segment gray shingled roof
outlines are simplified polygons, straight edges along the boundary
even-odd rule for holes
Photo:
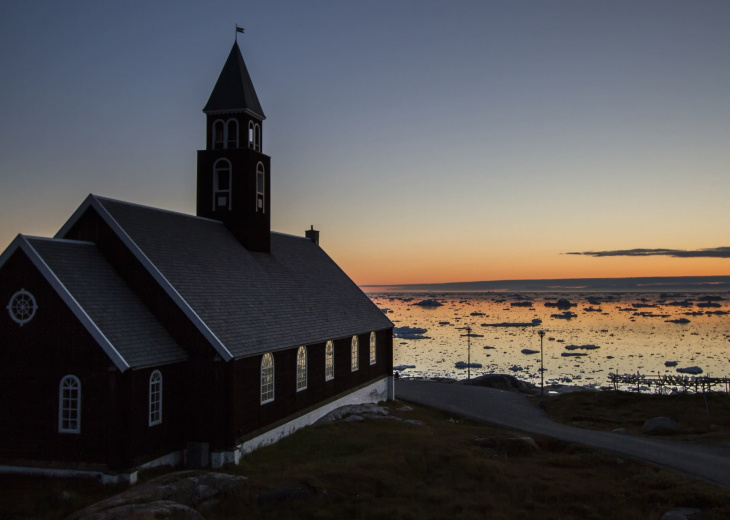
[[[28,242],[130,367],[135,368],[165,364],[185,360],[188,355],[171,337],[132,290],[92,243],[28,237]]]
[[[234,43],[233,47],[223,68],[207,103],[203,111],[207,113],[223,111],[248,111],[265,120],[265,116],[257,96],[251,79],[237,43]]]
[[[233,236],[221,222],[97,197],[100,203],[234,357],[240,357],[390,328],[393,324],[319,246],[309,239],[276,233],[271,234],[271,253],[248,252]]]

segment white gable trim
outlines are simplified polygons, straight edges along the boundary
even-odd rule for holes
[[[121,373],[125,371],[131,367],[71,294],[30,243],[23,235],[18,235],[0,258],[0,268],[4,264],[8,257],[18,249],[23,251],[42,275],[104,351]],[[40,240],[51,240],[46,237]]]
[[[218,354],[227,362],[234,358],[232,354],[184,299],[124,230],[103,205],[96,196],[90,194],[57,234],[55,238],[63,238],[89,207],[94,208],[101,217],[150,274],[193,324],[213,346]]]

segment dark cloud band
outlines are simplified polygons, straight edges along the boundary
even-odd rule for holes
[[[571,252],[565,253],[571,255],[581,255],[597,257],[628,256],[667,256],[679,258],[730,258],[730,247],[719,247],[715,248],[692,250],[658,249],[637,249],[623,250],[603,251]]]

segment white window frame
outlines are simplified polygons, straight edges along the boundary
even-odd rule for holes
[[[328,340],[326,343],[325,352],[325,381],[329,381],[334,379],[334,344],[332,340]]]
[[[308,376],[307,369],[308,362],[307,357],[307,350],[305,346],[300,346],[297,351],[297,358],[296,381],[296,388],[297,392],[307,389]]]
[[[254,123],[253,121],[249,121],[248,128],[248,147],[252,149],[254,149],[254,133],[255,135]]]
[[[12,320],[22,326],[32,320],[38,307],[34,296],[29,292],[22,288],[12,295],[6,308]]]
[[[262,162],[258,162],[256,168],[256,212],[260,211],[264,214],[266,212],[265,203],[265,168]]]
[[[227,207],[228,211],[232,209],[232,164],[227,158],[220,158],[213,164],[213,196],[212,207],[213,211],[220,207]],[[220,189],[219,181],[220,177],[219,173],[225,172],[226,170],[228,174],[228,189]],[[227,204],[219,205],[218,202],[219,202],[218,198],[224,196],[227,198]]]
[[[376,364],[377,360],[377,343],[376,334],[374,331],[370,333],[370,352],[369,350],[370,365]]]
[[[354,372],[359,370],[359,340],[357,335],[353,335],[351,342],[351,371]]]
[[[149,385],[149,426],[157,425],[162,423],[162,418],[163,380],[161,372],[159,370],[155,370],[150,374]]]
[[[222,119],[218,119],[213,123],[212,128],[212,149],[224,149],[226,144],[226,123]],[[217,127],[220,124],[222,127],[220,134],[221,139],[219,140],[217,139],[218,135],[216,131]]]
[[[59,387],[58,433],[70,433],[79,434],[81,431],[81,383],[78,377],[70,374],[62,377]]]
[[[231,118],[226,121],[225,128],[225,145],[224,147],[229,149],[234,148],[238,148],[239,144],[239,127],[238,122],[235,118]],[[231,135],[232,132],[230,130],[233,125],[235,125],[233,138]]]
[[[261,365],[261,397],[260,402],[263,404],[274,401],[275,395],[275,386],[274,358],[271,353],[267,353],[262,356]]]
[[[254,150],[258,152],[261,152],[261,127],[258,123],[254,123]]]

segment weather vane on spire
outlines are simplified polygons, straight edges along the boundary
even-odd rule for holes
[[[235,26],[236,30],[235,36],[235,40],[237,43],[237,37],[238,33],[244,33],[244,28],[242,27],[238,27],[237,23]]]

